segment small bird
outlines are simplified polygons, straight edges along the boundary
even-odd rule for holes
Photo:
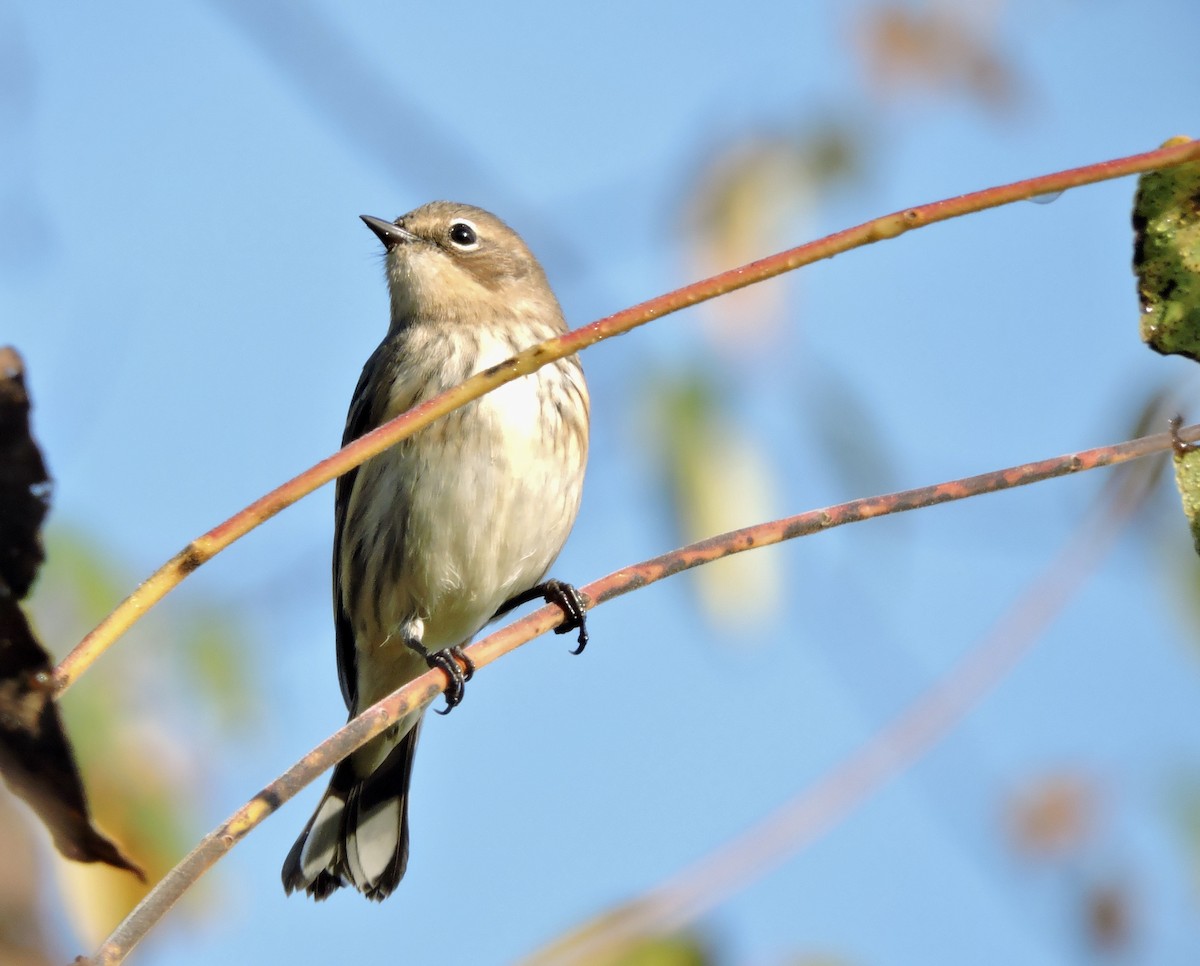
[[[557,632],[579,629],[579,651],[586,644],[582,602],[571,585],[543,580],[574,524],[581,496],[589,439],[589,395],[580,362],[572,355],[515,380],[437,421],[340,478],[336,484],[333,592],[339,682],[351,717],[433,666],[448,674],[447,711],[459,702],[473,667],[460,650],[484,625],[519,604],[541,597],[559,604],[568,616]],[[515,231],[484,209],[437,200],[392,221],[361,216],[385,247],[391,314],[390,330],[363,368],[350,407],[342,445],[538,341],[566,332],[562,311],[541,266]],[[286,892],[302,889],[317,900],[348,884],[375,901],[389,896],[404,874],[408,857],[407,797],[422,710],[414,711],[335,767],[328,789],[283,864],[282,877]]]

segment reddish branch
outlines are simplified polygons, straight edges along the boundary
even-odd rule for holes
[[[852,249],[950,218],[1091,183],[1200,160],[1200,142],[1187,142],[1124,158],[1050,174],[896,212],[676,290],[527,349],[445,393],[387,423],[279,487],[191,543],[155,572],[79,643],[55,671],[56,694],[65,691],[97,657],[184,578],[223,549],[300,498],[487,391],[612,336],[622,334],[661,316]]]
[[[1115,465],[1169,450],[1174,443],[1171,432],[948,482],[850,502],[723,534],[651,559],[613,573],[581,588],[589,609],[628,592],[718,558],[850,523],[1038,482],[1091,469]],[[214,864],[259,823],[318,776],[412,710],[435,699],[448,682],[442,670],[430,670],[370,708],[318,746],[201,841],[135,908],[88,961],[96,966],[119,963],[168,909]],[[559,624],[564,616],[556,606],[545,606],[465,649],[478,669]],[[1185,441],[1200,439],[1200,426],[1189,427],[1177,435]],[[919,714],[917,738],[923,739],[930,723]],[[961,712],[961,702],[951,705],[951,712]],[[975,662],[970,665],[971,675],[979,673]]]

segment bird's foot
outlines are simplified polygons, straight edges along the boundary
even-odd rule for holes
[[[586,628],[586,598],[571,584],[554,579],[550,579],[529,589],[506,602],[497,612],[496,617],[501,616],[516,607],[539,598],[550,604],[556,604],[565,614],[563,622],[555,628],[555,634],[565,634],[578,629],[577,647],[572,650],[572,654],[581,654],[587,645],[589,638]]]
[[[462,702],[465,692],[465,683],[472,678],[476,669],[474,662],[465,653],[461,645],[430,653],[418,644],[415,648],[421,654],[429,667],[442,670],[448,678],[448,684],[444,694],[446,705],[444,709],[436,709],[439,714],[446,715]]]

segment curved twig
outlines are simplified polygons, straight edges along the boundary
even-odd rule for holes
[[[651,937],[673,934],[705,914],[735,893],[790,860],[846,818],[854,808],[913,763],[953,729],[1011,671],[1104,558],[1160,475],[1156,473],[1125,473],[1117,485],[1103,493],[1050,565],[1030,583],[1005,616],[945,674],[857,749],[755,825],[674,874],[659,885],[632,900],[600,912],[521,961],[521,966],[583,966],[590,963],[620,961],[639,943]]]
[[[602,340],[626,332],[662,316],[863,245],[961,215],[1109,179],[1200,160],[1200,142],[1187,142],[1145,153],[1033,178],[899,211],[697,282],[531,347],[387,423],[275,489],[191,543],[151,575],[80,642],[55,670],[55,691],[60,695],[116,640],[183,579],[223,549],[297,500],[446,414],[497,387]]]
[[[957,500],[1141,458],[1172,448],[1172,433],[1163,433],[1119,444],[1062,456],[949,482],[849,502],[726,533],[622,569],[581,588],[588,609],[646,585],[719,558],[853,522]],[[209,868],[259,823],[319,775],[413,709],[432,701],[448,683],[442,670],[430,670],[363,712],[281,775],[200,842],[176,867],[160,880],[93,955],[87,962],[100,966],[120,963],[161,917]],[[561,623],[563,615],[557,606],[545,606],[465,649],[478,669]],[[1180,432],[1177,437],[1189,441],[1200,438],[1200,424]]]

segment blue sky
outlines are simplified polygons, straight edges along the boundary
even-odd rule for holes
[[[35,403],[35,428],[56,479],[54,522],[84,529],[132,574],[146,574],[192,537],[335,449],[357,373],[388,321],[377,242],[356,216],[394,216],[438,196],[480,204],[507,218],[541,255],[570,320],[578,325],[691,280],[684,203],[702,168],[730,142],[835,120],[858,132],[860,177],[814,202],[787,237],[793,244],[908,205],[1149,148],[1196,127],[1196,80],[1185,42],[1200,26],[1192,0],[959,5],[1021,81],[1015,108],[992,113],[964,96],[872,92],[850,38],[866,4],[611,4],[588,10],[558,6],[211,3],[0,6],[0,128],[0,339],[24,353]],[[1104,478],[1089,475],[839,531],[762,553],[784,588],[771,612],[723,622],[704,617],[691,576],[660,584],[596,611],[587,656],[570,659],[561,638],[546,638],[478,676],[462,708],[425,728],[413,792],[413,858],[399,894],[379,908],[347,894],[319,907],[281,894],[277,868],[319,792],[311,790],[249,837],[215,873],[218,914],[183,927],[169,917],[138,961],[183,964],[255,957],[284,961],[510,962],[613,902],[636,896],[801,791],[877,731],[985,634],[1079,524]],[[1188,385],[1191,364],[1156,357],[1137,342],[1127,179],[940,225],[815,266],[787,282],[786,326],[771,351],[726,357],[705,342],[699,312],[678,314],[585,354],[593,400],[593,461],[579,523],[554,572],[580,584],[681,542],[646,427],[655,381],[699,368],[724,388],[730,418],[771,472],[773,511],[783,515],[894,487],[920,485],[1125,438],[1143,401],[1158,385]],[[1065,873],[1021,862],[1004,842],[1003,801],[1032,776],[1078,769],[1103,789],[1103,824],[1074,871],[1135,884],[1135,961],[1184,962],[1200,940],[1193,867],[1169,795],[1200,761],[1195,624],[1186,602],[1189,544],[1167,486],[1026,660],[943,744],[793,860],[720,907],[702,925],[734,962],[767,963],[818,951],[866,963],[1087,963]],[[202,596],[235,601],[255,629],[245,671],[261,690],[261,733],[227,747],[197,808],[208,829],[342,722],[327,603],[331,488],[290,509],[201,572],[162,606],[177,609]],[[863,439],[850,474],[827,460],[823,432]],[[830,386],[843,388],[857,410],[831,405]],[[63,954],[87,951],[63,925]]]

